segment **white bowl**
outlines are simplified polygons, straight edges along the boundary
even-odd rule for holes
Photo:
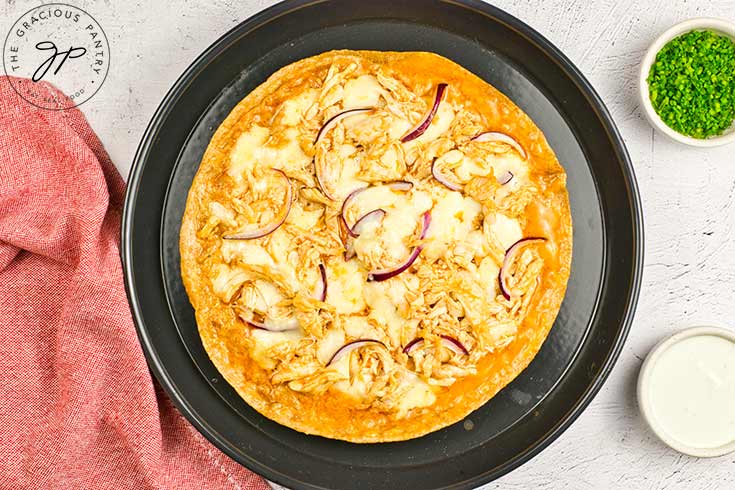
[[[716,327],[695,327],[683,330],[664,339],[651,350],[644,362],[639,373],[637,385],[637,396],[640,412],[651,429],[665,444],[681,453],[697,457],[715,457],[724,455],[735,451],[735,440],[717,447],[694,447],[680,440],[669,434],[656,418],[651,397],[651,380],[654,368],[663,353],[672,346],[688,338],[699,336],[718,336],[735,343],[735,332],[724,328]]]
[[[640,68],[639,93],[641,104],[650,123],[659,131],[677,142],[698,147],[713,147],[735,142],[735,123],[723,134],[703,139],[693,138],[679,133],[667,126],[654,110],[649,97],[649,90],[647,80],[650,70],[657,54],[668,41],[682,34],[695,30],[711,30],[727,36],[735,40],[735,24],[725,20],[714,18],[695,18],[677,24],[670,28],[658,37],[647,51]]]

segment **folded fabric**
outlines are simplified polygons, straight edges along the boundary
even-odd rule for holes
[[[268,489],[266,482],[236,463],[205,440],[178,412],[152,378],[137,339],[126,298],[118,249],[124,184],[100,142],[79,110],[53,111],[35,107],[15,94],[6,76],[0,83],[0,487],[16,489]],[[52,97],[65,97],[52,86],[42,83],[37,86]]]

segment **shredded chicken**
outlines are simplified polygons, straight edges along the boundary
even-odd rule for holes
[[[503,349],[515,339],[541,277],[545,262],[536,247],[526,247],[504,271],[513,296],[507,301],[498,287],[498,274],[515,229],[522,230],[524,210],[540,191],[523,172],[523,162],[506,143],[473,143],[472,137],[484,130],[482,116],[464,107],[451,93],[443,103],[454,105],[444,132],[404,145],[399,138],[427,112],[434,89],[430,84],[410,90],[386,69],[368,77],[357,62],[331,65],[314,87],[279,107],[271,122],[272,132],[264,140],[261,129],[249,136],[258,145],[238,147],[242,174],[230,175],[237,190],[228,203],[209,202],[209,215],[198,232],[201,237],[222,237],[243,227],[275,220],[285,195],[268,173],[270,167],[282,170],[292,183],[294,198],[286,221],[273,234],[247,241],[221,240],[222,262],[211,279],[212,291],[243,320],[243,331],[274,384],[284,384],[296,392],[318,394],[334,389],[355,399],[355,407],[371,407],[405,416],[412,408],[431,404],[437,391],[477,372],[477,363],[489,353]],[[350,236],[341,217],[343,199],[354,189],[371,186],[375,189],[396,180],[410,180],[412,189],[377,189],[375,201],[365,192],[345,214],[350,227],[362,216],[380,207],[385,215],[361,231],[360,236]],[[313,145],[319,127],[348,104],[364,99],[375,105],[372,113],[343,119]],[[293,319],[299,330],[286,335],[268,332],[253,333],[244,323],[256,318]],[[368,271],[402,264],[416,247],[422,247],[420,258],[405,271],[382,283],[368,282]],[[434,161],[461,190],[452,192],[432,177],[431,166]],[[343,359],[331,364],[330,359],[346,343],[364,339],[376,340],[347,353]],[[514,184],[504,187],[495,177],[509,168],[516,172]],[[347,262],[342,255],[348,243],[357,255]],[[430,228],[423,230],[423,214],[432,212]],[[321,297],[322,266],[327,278],[325,298]],[[355,92],[356,87],[376,87],[370,94]],[[459,343],[467,352],[447,345],[447,338]],[[404,352],[407,344],[420,339],[416,347]],[[506,221],[498,225],[496,213],[502,213]],[[314,169],[319,168],[322,181],[317,183]]]

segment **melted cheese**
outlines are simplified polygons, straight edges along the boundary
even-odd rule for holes
[[[273,369],[275,366],[275,361],[268,356],[267,352],[270,348],[275,346],[284,342],[294,342],[303,338],[303,333],[299,330],[293,330],[282,332],[274,332],[258,329],[251,329],[250,332],[251,337],[254,341],[252,346],[251,353],[254,360],[262,367],[266,369]]]
[[[475,177],[484,177],[492,174],[498,179],[505,179],[507,171],[513,173],[513,179],[499,189],[499,197],[503,197],[528,182],[528,163],[514,151],[509,151],[505,153],[493,154],[484,161],[478,161],[465,155],[461,150],[453,149],[437,158],[435,165],[442,169],[449,169],[448,175],[455,174],[457,183],[465,183]]]
[[[399,140],[412,126],[410,122],[404,119],[400,118],[393,118],[391,121],[388,132],[389,138],[392,140]]]
[[[259,279],[255,281],[255,285],[260,293],[260,298],[259,302],[261,306],[265,306],[260,311],[266,311],[277,304],[284,299],[283,295],[278,290],[276,286],[269,282],[264,280]]]
[[[350,378],[349,360],[350,356],[346,355],[331,364],[330,364],[329,368],[341,374],[345,378]]]
[[[408,257],[410,250],[408,246],[410,239],[416,235],[416,231],[421,225],[423,213],[431,209],[433,202],[428,194],[422,191],[408,192],[395,192],[384,186],[378,186],[366,190],[358,196],[356,205],[362,210],[383,209],[386,213],[381,223],[368,227],[355,239],[354,244],[358,257],[362,260],[369,256],[380,256],[384,258],[383,267],[389,267]]]
[[[318,342],[317,349],[317,358],[322,364],[326,365],[327,363],[338,350],[346,343],[343,331],[339,329],[330,329],[322,339]]]
[[[412,409],[432,405],[436,400],[436,396],[431,387],[415,374],[401,367],[400,395],[397,402],[396,412],[399,418],[403,417]],[[357,400],[363,400],[368,394],[372,378],[368,373],[359,373],[351,379],[347,379],[334,383],[333,388]],[[346,356],[333,365],[333,369],[341,373],[345,378],[349,378],[349,356]]]
[[[324,213],[322,209],[309,210],[305,210],[302,204],[298,201],[294,201],[287,218],[286,223],[296,226],[304,231],[310,231],[317,227],[318,222]]]
[[[300,133],[298,128],[289,128],[283,132],[283,136],[287,139],[286,143],[276,148],[272,147],[267,147],[263,148],[261,157],[263,165],[284,170],[287,172],[292,171],[298,171],[311,164],[311,158],[304,153],[299,142],[299,137]]]
[[[357,400],[361,400],[365,398],[369,390],[372,379],[371,375],[359,373],[358,376],[353,377],[351,380],[343,380],[336,382],[333,386],[335,389]],[[346,355],[345,359],[349,357]]]
[[[435,164],[439,168],[446,168],[444,167],[454,168],[462,163],[464,159],[464,153],[456,149],[452,149],[442,155],[436,159]]]
[[[288,126],[299,126],[302,122],[302,118],[305,113],[316,101],[319,92],[315,89],[309,89],[292,98],[287,99],[281,106],[282,116],[282,123]]]
[[[426,131],[412,142],[417,143],[425,144],[438,138],[448,131],[455,117],[455,112],[451,104],[444,100],[439,106],[432,122]]]
[[[221,250],[224,260],[229,263],[235,260],[240,260],[251,265],[271,267],[276,264],[265,248],[251,240],[223,240]]]
[[[224,264],[220,264],[216,275],[212,281],[213,292],[225,302],[229,302],[240,287],[244,283],[250,279],[250,275],[241,269],[230,267]]]
[[[376,338],[377,334],[375,330],[368,322],[367,317],[359,316],[350,316],[345,319],[343,326],[346,334],[353,339]]]
[[[208,208],[210,213],[220,221],[228,226],[233,227],[237,225],[235,213],[231,210],[225,207],[217,202],[214,201],[210,203]]]
[[[474,230],[468,234],[465,240],[466,245],[472,250],[475,257],[482,257],[487,255],[488,251],[483,233],[479,230]]]
[[[399,157],[398,153],[394,147],[389,147],[383,154],[380,158],[381,163],[387,168],[394,168],[398,167],[399,161]]]
[[[427,236],[428,242],[422,253],[426,257],[432,259],[442,257],[446,249],[447,244],[465,239],[474,228],[473,223],[479,215],[482,207],[478,202],[469,197],[464,197],[460,192],[446,191],[436,202],[432,211],[432,222]]]
[[[290,250],[290,243],[286,232],[280,229],[269,235],[269,247],[272,251],[271,253],[259,243],[257,243],[253,240],[223,240],[221,251],[225,262],[230,263],[235,260],[251,265],[264,267],[269,269],[282,276],[293,284],[297,284],[295,268],[287,262],[287,256],[285,251]]]
[[[363,400],[367,395],[370,389],[373,379],[372,375],[367,372],[357,372],[354,376],[350,376],[349,361],[351,355],[345,355],[330,367],[342,375],[346,379],[338,381],[333,385],[334,389],[356,400]]]
[[[390,296],[387,292],[386,282],[369,282],[363,288],[365,300],[370,307],[369,318],[373,319],[377,324],[386,327],[386,331],[393,345],[400,345],[401,331],[403,324],[407,321],[397,311],[396,304],[392,301]],[[389,280],[394,288],[402,288],[400,280]]]
[[[475,177],[484,177],[493,174],[497,179],[506,178],[506,172],[510,172],[514,175],[512,180],[501,188],[504,193],[511,191],[528,182],[528,169],[527,162],[514,151],[491,155],[484,161],[478,161],[467,156],[459,150],[453,149],[443,155],[436,160],[436,164],[441,168],[449,168],[456,176],[458,182],[465,183]]]
[[[436,397],[430,386],[413,373],[406,371],[402,382],[402,386],[407,386],[407,388],[400,398],[398,405],[398,416],[401,417],[405,416],[409,410],[420,407],[429,406],[435,402]]]
[[[256,167],[265,168],[276,168],[288,171],[297,171],[310,164],[311,160],[302,150],[298,139],[301,131],[297,128],[287,128],[281,135],[285,142],[276,147],[265,144],[269,135],[269,129],[254,125],[250,130],[242,133],[239,137],[230,155],[230,164],[228,170],[229,175],[238,182],[242,182],[245,174],[251,174]],[[259,191],[268,190],[264,179],[255,181],[254,185],[265,185],[265,189],[255,189]]]
[[[418,224],[418,216],[409,206],[402,206],[395,208],[390,208],[383,219],[383,225],[378,229],[380,233],[358,237],[355,243],[355,247],[359,257],[367,250],[376,249],[380,250],[389,258],[397,262],[408,256],[410,252],[405,242],[414,232]],[[384,262],[383,266],[391,266],[394,264]]]
[[[340,168],[332,170],[336,177],[332,183],[334,196],[343,201],[353,190],[367,186],[366,182],[357,177],[360,171],[360,162],[357,157],[341,156]],[[344,145],[340,150],[344,152],[354,147],[350,145]]]
[[[520,225],[516,219],[510,218],[501,213],[495,213],[495,214],[486,218],[491,221],[490,228],[491,232],[505,251],[524,236]]]
[[[270,133],[268,129],[254,124],[251,129],[242,133],[239,137],[230,155],[230,165],[228,169],[228,174],[234,179],[239,182],[245,172],[251,172],[257,163],[257,152],[263,145]]]
[[[331,365],[330,368],[338,372],[346,379],[335,382],[333,388],[342,393],[356,400],[361,400],[365,398],[370,388],[372,377],[369,373],[362,373],[358,372],[355,376],[350,376],[350,362],[349,364],[350,355],[346,355]]]
[[[343,98],[344,109],[355,108],[364,108],[377,106],[383,90],[376,78],[371,75],[363,75],[347,81],[344,87]]]
[[[509,182],[498,189],[496,198],[500,199],[504,198],[507,194],[516,190],[520,187],[529,183],[529,172],[527,162],[523,159],[514,151],[510,151],[505,153],[493,156],[488,159],[488,163],[492,167],[495,177],[499,179],[505,177],[507,171],[513,173],[513,179]]]
[[[348,211],[348,217],[350,214],[354,218],[361,216],[372,210],[380,208],[385,209],[394,205],[401,196],[399,192],[395,192],[386,186],[379,185],[373,186],[365,190],[356,196],[352,202],[353,203]]]
[[[523,181],[528,175],[528,166],[526,161],[514,151],[510,151],[508,152],[499,154],[495,154],[488,159],[488,163],[492,166],[494,173],[496,177],[501,177],[505,172],[509,171],[514,174],[514,179],[517,178]]]
[[[360,267],[357,261],[353,260],[346,262],[340,257],[330,261],[326,267],[328,288],[326,302],[335,307],[336,313],[347,314],[359,312],[365,308],[365,303],[363,297],[363,287],[366,282],[366,274]]]
[[[461,163],[455,168],[455,172],[460,182],[466,182],[477,176],[487,176],[492,170],[491,166],[477,162],[473,159],[462,154]]]
[[[484,331],[480,330],[479,332],[483,337],[487,345],[491,351],[501,348],[511,342],[515,338],[518,329],[516,324],[512,321],[508,321],[503,323],[493,323],[487,324],[487,329]]]
[[[292,247],[291,238],[285,230],[280,228],[268,235],[267,242],[267,249],[271,257],[279,266],[282,270],[285,273],[284,266],[287,270],[288,276],[295,277],[294,271],[287,261],[288,256],[292,251]]]
[[[484,288],[486,293],[490,298],[494,298],[499,291],[499,286],[498,279],[500,270],[499,266],[492,257],[488,256],[483,258],[478,269],[478,271],[481,280],[479,282]]]

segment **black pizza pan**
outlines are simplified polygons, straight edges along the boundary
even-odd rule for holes
[[[131,170],[123,217],[121,251],[128,294],[139,337],[152,372],[184,415],[203,434],[230,457],[271,480],[294,489],[416,489],[474,488],[514,469],[546,447],[573,422],[601,388],[621,350],[632,319],[640,286],[643,257],[642,213],[632,165],[620,135],[600,98],[575,66],[560,51],[530,27],[497,8],[475,0],[294,0],[280,3],[248,19],[220,38],[191,64],[162,101],[143,136]],[[459,423],[417,439],[401,442],[363,445],[304,435],[264,418],[244,402],[213,367],[200,343],[192,309],[181,282],[178,247],[179,229],[188,189],[212,134],[236,103],[273,73],[291,62],[332,49],[431,51],[452,59],[504,92],[538,124],[566,170],[574,225],[574,247],[572,272],[566,297],[549,337],[529,367],[491,401]]]

